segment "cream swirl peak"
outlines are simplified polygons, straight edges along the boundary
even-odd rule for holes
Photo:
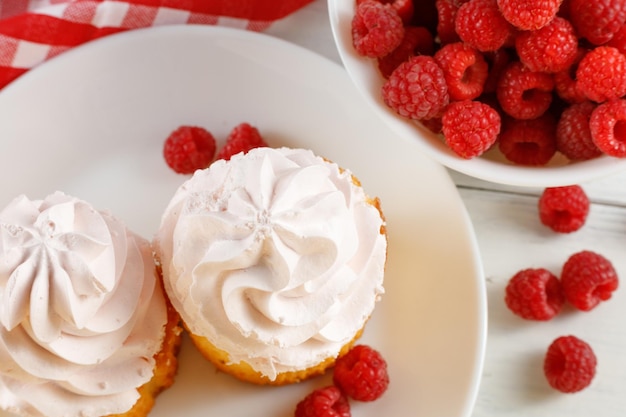
[[[224,161],[216,161],[207,169],[198,171],[178,189],[164,213],[154,246],[163,266],[164,282],[171,301],[192,333],[205,338],[218,349],[227,352],[232,363],[244,362],[273,381],[279,373],[303,370],[337,355],[342,347],[351,341],[364,326],[383,290],[383,275],[386,258],[386,238],[382,216],[349,171],[342,169],[307,150],[283,148],[258,148]]]
[[[124,412],[131,408],[139,396],[136,388],[151,379],[155,362],[153,356],[161,347],[167,315],[164,296],[158,284],[150,243],[127,230],[123,224],[108,213],[100,212],[82,200],[57,192],[34,202],[23,196],[16,198],[0,212],[0,358],[0,408],[28,416],[67,417],[92,417]]]

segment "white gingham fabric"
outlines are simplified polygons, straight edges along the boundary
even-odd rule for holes
[[[103,0],[0,0],[0,89],[30,69],[67,50],[91,40],[122,31],[159,25],[178,24],[196,24],[219,25],[255,31],[261,31],[269,27],[273,21],[280,19],[313,0]]]

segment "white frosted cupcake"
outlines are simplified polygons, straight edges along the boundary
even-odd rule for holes
[[[161,261],[165,290],[199,350],[220,369],[243,380],[261,384],[285,384],[299,381],[322,372],[350,347],[359,336],[382,293],[387,244],[384,219],[377,199],[368,197],[351,173],[307,150],[283,148],[258,148],[224,161],[216,161],[207,169],[198,171],[178,189],[165,211],[154,243],[157,259]]]
[[[162,289],[149,242],[131,232],[110,214],[98,211],[83,201],[58,192],[33,202],[24,196],[18,197],[0,212],[0,408],[24,416],[69,417],[96,417],[108,415],[145,416],[152,406],[155,395],[172,383],[176,367],[176,353],[180,338],[177,315],[168,305]]]

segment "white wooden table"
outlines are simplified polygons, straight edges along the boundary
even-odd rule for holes
[[[626,172],[582,185],[592,201],[591,211],[586,224],[580,231],[567,235],[556,234],[540,224],[537,212],[537,199],[542,189],[508,187],[477,180],[455,172],[450,172],[472,220],[484,267],[489,309],[488,315],[489,327],[484,369],[473,417],[534,417],[547,416],[588,417],[592,415],[601,417],[626,416],[626,288],[619,288],[611,300],[590,313],[581,313],[569,309],[552,321],[545,323],[526,322],[513,316],[504,305],[504,288],[509,278],[518,270],[529,267],[544,267],[558,274],[568,256],[583,249],[596,251],[611,260],[622,278],[626,279]],[[549,388],[542,372],[543,354],[552,340],[564,334],[574,334],[591,344],[598,358],[597,375],[589,388],[576,394],[561,394]],[[329,22],[326,0],[317,0],[267,30],[267,34],[282,38],[309,49],[341,64],[335,47]]]

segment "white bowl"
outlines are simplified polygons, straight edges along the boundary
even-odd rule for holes
[[[417,123],[398,115],[382,101],[381,90],[384,80],[379,74],[375,60],[358,55],[352,46],[351,23],[355,8],[356,0],[328,0],[330,22],[338,52],[345,67],[354,84],[379,117],[400,137],[415,144],[422,152],[448,168],[476,178],[496,183],[519,186],[544,187],[577,184],[600,178],[626,169],[626,159],[604,156],[586,161],[570,162],[563,156],[557,153],[547,165],[538,167],[516,165],[506,160],[496,147],[479,157],[467,160],[460,157],[450,150],[440,137]]]

